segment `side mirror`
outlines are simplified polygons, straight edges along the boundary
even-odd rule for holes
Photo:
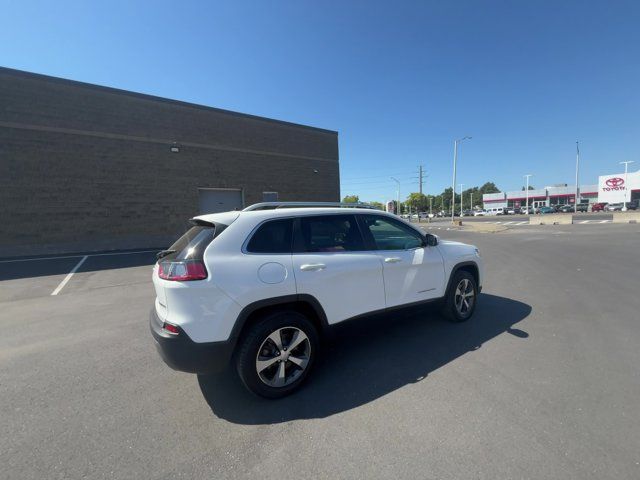
[[[427,233],[429,234],[426,234],[426,245],[429,246],[434,246],[438,245],[439,241],[438,236],[431,234]]]

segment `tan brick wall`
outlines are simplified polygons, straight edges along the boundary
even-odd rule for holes
[[[246,205],[261,201],[263,191],[278,191],[281,200],[338,201],[339,194],[338,140],[335,132],[273,121],[92,86],[0,69],[0,243],[4,256],[82,250],[163,246],[186,228],[186,221],[198,212],[198,188],[242,188]],[[172,153],[169,148],[175,140],[180,146],[180,153]]]

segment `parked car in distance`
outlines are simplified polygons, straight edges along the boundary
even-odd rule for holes
[[[614,212],[615,211],[622,211],[622,209],[624,205],[624,203],[609,203],[605,208],[606,211]]]
[[[562,205],[560,208],[560,212],[565,213],[569,213],[574,212],[574,206],[572,205],[568,205]]]
[[[486,215],[486,211],[484,210],[475,210],[473,213],[474,216],[484,216]]]
[[[483,263],[476,246],[442,240],[389,213],[365,208],[340,208],[335,204],[307,206],[299,203],[272,202],[253,205],[243,210],[201,215],[192,219],[193,226],[168,249],[159,253],[152,275],[156,297],[150,316],[151,334],[162,360],[173,369],[198,374],[221,372],[231,363],[247,390],[264,397],[279,398],[294,392],[306,378],[315,363],[324,338],[338,324],[356,317],[366,322],[373,314],[428,303],[439,305],[443,314],[454,323],[472,318],[483,283]],[[340,368],[328,361],[324,367]]]
[[[577,206],[577,211],[580,212],[588,212],[589,208],[589,203],[579,203]]]
[[[469,209],[462,211],[462,216],[473,216],[473,211]]]
[[[519,214],[527,214],[527,208],[526,206],[522,206],[521,205]],[[531,214],[535,214],[534,209],[530,204],[528,208],[528,213]]]
[[[504,213],[505,209],[503,207],[500,207],[496,208],[490,208],[486,209],[486,215],[504,215]]]
[[[638,200],[630,200],[632,201],[627,202],[627,209],[632,210],[637,210],[638,208]]]
[[[547,206],[543,206],[538,209],[538,213],[543,214],[549,214],[556,213],[555,209],[553,207]]]
[[[593,203],[591,206],[591,210],[592,212],[596,212],[605,211],[607,204],[606,202],[600,202],[598,203]]]

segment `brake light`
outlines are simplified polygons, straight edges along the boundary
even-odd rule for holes
[[[158,265],[158,274],[160,278],[172,281],[183,281],[202,280],[207,278],[207,272],[204,263],[200,260],[185,260],[181,261],[161,261]]]

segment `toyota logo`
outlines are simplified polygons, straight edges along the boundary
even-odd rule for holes
[[[614,177],[606,180],[606,185],[613,188],[622,186],[624,183],[624,179],[618,177]]]

